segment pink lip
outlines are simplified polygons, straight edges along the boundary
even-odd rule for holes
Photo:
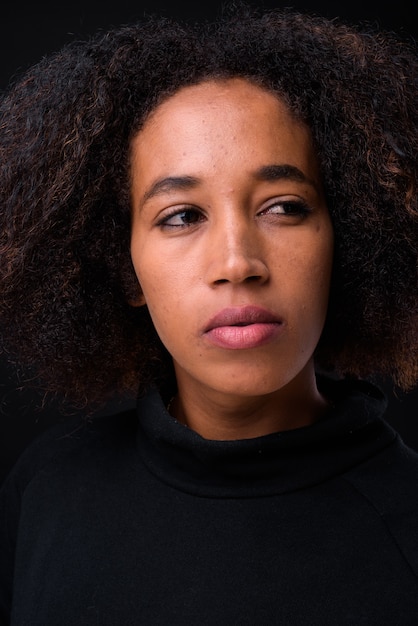
[[[246,349],[258,347],[270,341],[275,338],[283,327],[283,322],[272,313],[259,307],[253,306],[246,306],[244,307],[236,307],[223,309],[212,318],[205,327],[204,334],[209,340],[213,344],[219,347],[230,349]]]

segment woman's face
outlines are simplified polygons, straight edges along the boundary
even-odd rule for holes
[[[326,315],[333,251],[332,229],[322,190],[317,161],[308,128],[293,118],[284,104],[274,95],[243,79],[206,82],[179,90],[154,111],[132,143],[132,222],[131,255],[143,296],[159,336],[173,359],[180,389],[232,396],[259,396],[279,391],[293,381],[313,375],[312,356],[320,336]]]

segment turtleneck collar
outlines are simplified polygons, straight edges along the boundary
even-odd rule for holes
[[[177,421],[168,413],[158,392],[154,389],[138,401],[139,420],[138,443],[144,463],[157,478],[178,489],[204,497],[259,497],[294,491],[329,479],[368,459],[393,441],[397,435],[382,418],[386,405],[385,397],[375,386],[363,381],[335,381],[320,377],[317,384],[323,394],[332,402],[333,407],[323,419],[310,426],[272,434],[252,439],[229,441],[207,440]]]

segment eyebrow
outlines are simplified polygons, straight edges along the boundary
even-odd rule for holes
[[[261,181],[270,182],[274,182],[280,180],[289,180],[297,182],[306,183],[317,189],[317,186],[315,182],[304,174],[303,171],[295,166],[288,164],[282,164],[278,165],[274,164],[260,167],[254,174],[255,178]]]
[[[187,190],[191,189],[199,185],[200,180],[198,178],[190,176],[175,176],[173,177],[167,177],[160,179],[153,183],[149,189],[145,193],[142,199],[142,203],[144,203],[152,197],[174,191]]]
[[[274,182],[280,180],[290,180],[298,182],[306,183],[317,189],[315,182],[310,179],[297,167],[289,164],[273,164],[260,167],[253,173],[253,177],[258,180],[266,182]],[[186,176],[171,176],[162,178],[155,181],[145,193],[142,199],[142,204],[156,196],[176,191],[180,191],[189,190],[198,186],[201,182],[200,178],[184,175]]]

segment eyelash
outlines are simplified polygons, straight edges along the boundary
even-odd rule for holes
[[[181,209],[174,210],[170,213],[165,215],[162,219],[158,221],[157,226],[167,229],[180,229],[189,228],[204,220],[204,216],[200,210],[194,207],[184,207]],[[274,213],[269,213],[272,209],[279,206],[285,209],[282,213],[275,213],[280,216],[298,217],[301,219],[305,218],[313,209],[303,201],[290,200],[288,201],[280,201],[274,202],[260,211],[257,215],[269,214],[276,214],[273,212]],[[187,223],[187,222],[180,224],[168,224],[169,220],[184,215],[192,216],[193,215],[197,217],[194,221]]]
[[[261,215],[269,211],[273,208],[279,206],[285,209],[283,213],[277,213],[277,215],[291,216],[298,217],[304,217],[310,213],[311,213],[312,209],[307,203],[301,200],[284,200],[280,201],[276,201],[271,204],[261,211]]]
[[[182,207],[184,208],[175,210],[167,215],[165,215],[162,219],[158,221],[157,226],[168,229],[188,228],[201,220],[203,216],[200,210],[196,208],[192,207]],[[169,224],[168,221],[173,218],[182,215],[195,215],[199,218],[196,221],[189,223],[178,224],[178,225]]]

